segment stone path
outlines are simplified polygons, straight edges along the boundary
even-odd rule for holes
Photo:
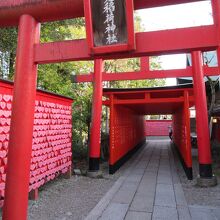
[[[188,220],[192,219],[199,220],[209,220],[220,219],[220,212],[218,208],[195,206],[188,206],[184,194],[175,166],[173,153],[170,148],[170,142],[167,140],[158,141],[152,140],[147,143],[145,147],[137,153],[129,163],[130,163],[128,167],[124,173],[90,213],[85,220],[146,220],[151,219],[155,220],[159,219],[168,220]]]

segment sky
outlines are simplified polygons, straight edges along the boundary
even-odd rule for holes
[[[211,5],[210,1],[201,1],[203,2],[198,2],[178,5],[161,7],[149,9],[139,10],[137,12],[141,17],[143,25],[146,31],[150,31],[170,29],[197,26],[213,24],[212,15]],[[161,65],[163,69],[177,69],[186,67],[186,54],[178,54],[176,55],[166,55],[160,57]],[[173,79],[167,79],[166,82],[167,85],[175,85],[177,80]]]

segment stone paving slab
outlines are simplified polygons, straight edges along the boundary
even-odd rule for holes
[[[144,182],[140,184],[137,190],[136,194],[139,195],[146,195],[150,196],[148,195],[153,195],[154,197],[156,188],[156,182],[152,182],[154,181],[150,182]],[[147,184],[144,184],[145,183]]]
[[[128,204],[124,204],[116,203],[111,202],[107,208],[103,213],[101,217],[98,219],[103,220],[123,220],[125,217],[128,210],[129,205]]]
[[[131,173],[126,179],[127,182],[133,182],[137,184],[140,182],[143,175],[144,174],[137,174]]]
[[[172,178],[171,173],[157,173],[159,174],[157,179],[157,183],[162,184],[170,184],[171,186],[172,182]]]
[[[178,215],[177,210],[176,208],[168,207],[154,206],[153,217],[152,219],[155,220],[178,220]]]
[[[151,220],[151,215],[152,215],[151,213],[141,212],[128,211],[127,215],[126,216],[125,220]]]
[[[126,182],[125,180],[124,184],[120,187],[120,190],[125,191],[131,191],[135,193],[136,192],[138,187],[137,183],[133,182]]]
[[[122,190],[120,189],[115,195],[112,200],[113,202],[125,204],[130,204],[132,202],[135,192],[136,191],[126,190]]]
[[[175,164],[173,152],[171,150],[169,140],[158,141],[152,140],[140,151],[138,151],[130,161],[130,165],[126,169],[124,173],[115,184],[90,213],[85,220],[142,220],[146,220],[150,219],[155,220],[216,220],[220,220],[220,210],[212,207],[190,206],[187,203],[179,178]]]
[[[176,208],[175,194],[174,193],[173,185],[163,184],[157,184],[156,192],[155,205],[158,206],[163,206]]]
[[[129,209],[130,210],[140,212],[148,212],[152,213],[153,212],[154,200],[154,194],[150,195],[151,194],[147,195],[142,195],[136,194],[133,200]]]
[[[132,173],[139,175],[137,174],[143,175],[145,171],[145,168],[135,168],[130,171],[132,172],[134,172]]]
[[[174,184],[174,189],[176,200],[177,207],[178,205],[181,206],[187,206],[187,203],[185,197],[184,192],[182,188],[182,186],[179,182],[179,184]]]

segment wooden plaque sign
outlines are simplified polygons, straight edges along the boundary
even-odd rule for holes
[[[133,0],[84,0],[84,9],[85,13],[86,25],[87,38],[91,53],[96,54],[117,52],[131,50],[135,49],[134,29],[133,12]]]

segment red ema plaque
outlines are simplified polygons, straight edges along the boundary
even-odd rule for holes
[[[124,51],[135,50],[134,22],[133,17],[133,0],[84,0],[84,11],[86,22],[86,29],[88,45],[90,49],[90,54],[98,54],[118,52]]]

